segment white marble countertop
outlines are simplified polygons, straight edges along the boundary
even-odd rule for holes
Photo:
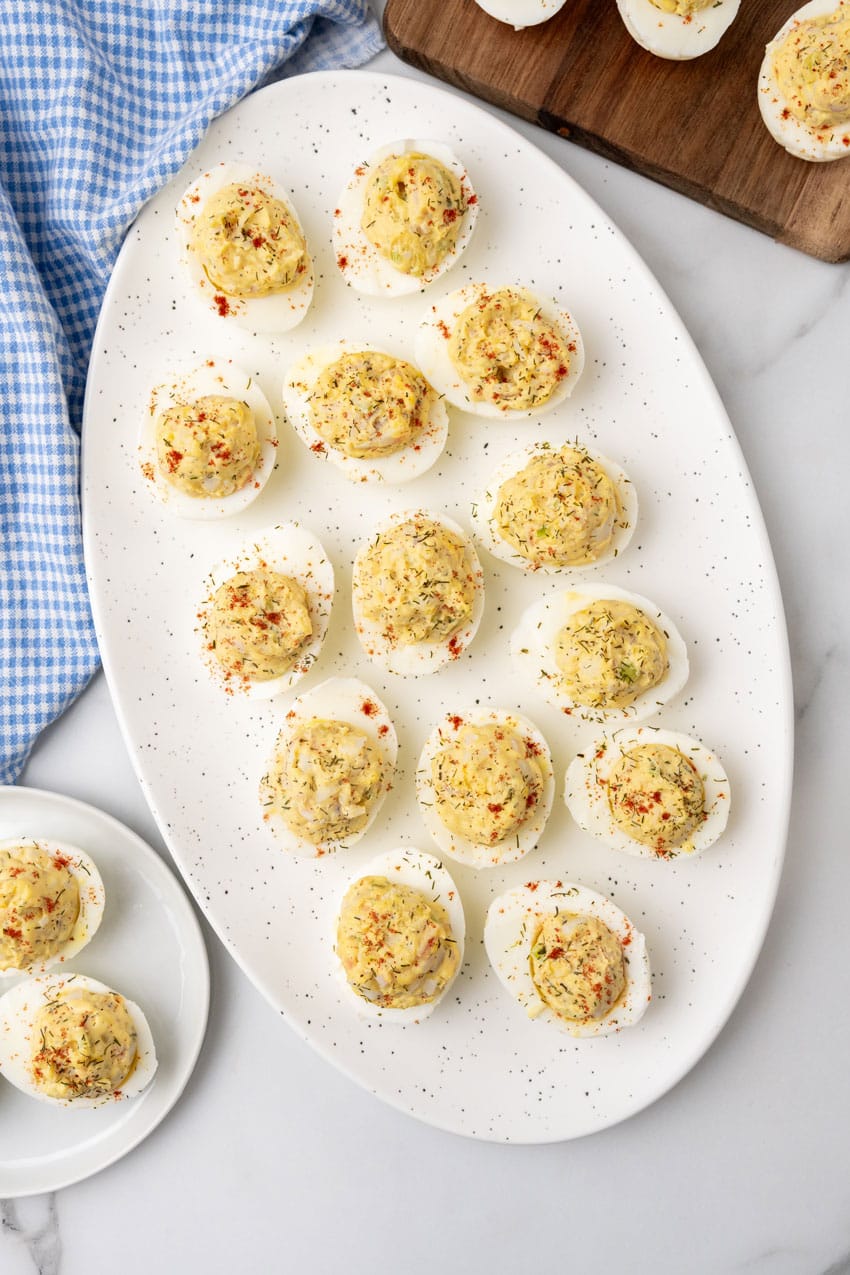
[[[108,1268],[129,1275],[145,1272],[350,1271],[517,1270],[554,1268],[703,1275],[737,1271],[792,1275],[850,1272],[850,1192],[846,1151],[850,1030],[842,972],[847,966],[846,901],[850,895],[850,861],[842,812],[848,692],[850,541],[843,528],[845,475],[850,461],[847,426],[850,267],[820,264],[548,134],[512,121],[582,184],[635,244],[684,318],[725,401],[752,472],[773,544],[787,612],[796,692],[797,762],[788,855],[773,920],[756,970],[730,1021],[706,1057],[666,1098],[623,1124],[581,1141],[535,1148],[489,1145],[439,1133],[384,1106],[317,1057],[269,1009],[206,926],[213,986],[209,1031],[199,1064],[179,1105],[147,1141],[111,1169],[55,1195],[0,1205],[1,1275],[97,1275]],[[131,768],[101,674],[74,707],[37,745],[21,782],[77,796],[114,814],[167,854]],[[371,67],[415,76],[385,51]]]

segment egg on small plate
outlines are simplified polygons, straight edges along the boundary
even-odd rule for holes
[[[470,241],[478,214],[478,201],[465,168],[449,147],[437,141],[404,139],[380,147],[356,167],[334,210],[333,239],[337,265],[347,283],[363,294],[392,298],[415,293],[435,281],[454,265]]]
[[[246,163],[227,162],[215,163],[191,184],[177,206],[177,231],[182,263],[190,280],[192,293],[208,312],[253,332],[271,333],[289,331],[303,320],[311,303],[314,289],[314,267],[300,221],[289,194],[270,174]]]
[[[475,0],[479,7],[490,16],[501,22],[511,25],[518,31],[547,21],[558,13],[567,0]]]
[[[152,389],[140,434],[139,460],[143,476],[171,514],[192,519],[217,519],[239,513],[260,495],[274,468],[278,443],[274,413],[254,376],[224,357],[210,357],[200,366]]]
[[[651,999],[651,974],[644,936],[610,899],[583,886],[555,880],[541,880],[513,888],[494,899],[488,910],[484,931],[485,951],[501,983],[533,1020],[541,1020],[578,1038],[608,1035],[640,1021]]]
[[[90,941],[101,925],[105,904],[105,893],[102,878],[91,856],[77,846],[44,838],[19,837],[0,841],[0,981],[26,974],[38,974],[77,955]]]
[[[522,419],[548,412],[572,394],[584,366],[584,346],[576,321],[562,306],[519,285],[492,287],[483,282],[468,285],[435,301],[420,325],[415,342],[416,362],[432,385],[451,405],[473,414],[494,419]]]
[[[511,637],[510,648],[514,664],[523,676],[530,678],[545,700],[567,713],[588,721],[620,722],[640,720],[655,713],[686,685],[689,669],[686,645],[670,619],[649,599],[603,582],[596,582],[546,595],[526,609]]]
[[[268,698],[290,688],[309,671],[322,649],[330,618],[334,592],[334,570],[319,540],[304,527],[295,522],[282,524],[249,539],[237,553],[215,566],[208,574],[205,595],[195,614],[203,659],[214,681],[229,693],[240,691],[257,698]]]
[[[445,716],[432,731],[423,747],[416,774],[416,793],[425,826],[440,850],[456,861],[480,868],[518,861],[537,846],[551,811],[554,794],[554,774],[548,744],[538,728],[521,714],[505,710],[473,708]]]
[[[625,26],[635,41],[652,54],[670,60],[689,60],[705,54],[716,46],[737,15],[741,0],[617,0],[617,5]]]
[[[366,865],[346,890],[337,914],[334,942],[338,974],[347,997],[361,1016],[402,1024],[416,1023],[430,1015],[452,985],[464,962],[465,918],[460,895],[452,879],[438,859],[409,845],[384,853]]]
[[[264,817],[283,848],[295,854],[318,856],[355,845],[362,838],[373,823],[393,783],[398,752],[398,738],[386,707],[370,686],[355,678],[332,677],[292,700],[259,791]]]
[[[367,655],[392,673],[408,676],[428,675],[461,656],[477,633],[484,607],[483,573],[472,542],[458,525],[441,513],[425,510],[400,511],[375,528],[369,540],[360,547],[353,566],[352,599],[356,633]]]
[[[850,155],[850,3],[833,0],[812,0],[793,13],[766,48],[758,79],[758,101],[764,123],[776,141],[795,157],[814,162],[832,161]]]
[[[26,1094],[52,1104],[76,1108],[91,1108],[138,1096],[152,1080],[157,1066],[153,1037],[147,1020],[139,1005],[98,981],[78,972],[61,975],[51,974],[22,981],[0,998],[0,1074]]]
[[[599,565],[621,554],[631,539],[637,522],[638,502],[635,488],[620,465],[574,442],[560,446],[544,441],[532,443],[504,457],[472,508],[473,522],[480,542],[498,558],[524,570],[551,574]]]
[[[564,797],[571,814],[582,829],[614,849],[636,856],[663,860],[696,855],[712,845],[724,832],[730,809],[729,779],[716,755],[699,741],[682,733],[646,726],[624,728],[601,736],[573,760],[567,770]]]
[[[351,481],[399,483],[418,477],[432,466],[443,452],[448,434],[448,415],[444,404],[419,371],[408,362],[386,352],[345,341],[309,352],[289,370],[282,392],[286,414],[296,433],[315,456],[332,461]]]

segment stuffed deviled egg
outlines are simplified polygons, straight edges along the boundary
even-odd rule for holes
[[[331,460],[351,481],[399,483],[418,477],[435,463],[445,447],[449,419],[444,405],[420,371],[407,361],[383,351],[346,341],[309,352],[290,369],[284,385],[283,398],[287,416],[299,437],[317,458]]]
[[[424,746],[416,773],[416,796],[425,825],[440,850],[457,861],[476,867],[488,867],[519,860],[537,846],[551,811],[554,792],[554,777],[548,744],[536,726],[520,714],[504,710],[475,709],[447,715],[432,732]]]
[[[479,626],[484,606],[483,572],[472,543],[460,527],[442,514],[424,510],[397,513],[378,527],[357,553],[353,569],[352,592],[355,627],[360,643],[370,657],[393,673],[410,676],[427,674],[460,657],[472,641]]]
[[[685,686],[689,670],[686,646],[671,620],[648,599],[606,583],[589,583],[577,588],[557,591],[542,598],[525,610],[511,638],[511,655],[518,670],[530,679],[546,701],[585,720],[622,722],[642,719],[654,713]]]
[[[320,653],[330,619],[334,590],[333,568],[320,542],[310,531],[296,523],[281,524],[248,541],[238,553],[215,566],[209,574],[204,598],[196,614],[202,656],[214,681],[228,692],[240,691],[263,699],[288,689],[309,671]]]
[[[382,146],[356,167],[334,210],[333,239],[337,265],[347,283],[360,292],[377,297],[396,297],[415,293],[439,278],[454,265],[472,237],[479,205],[464,166],[447,145],[435,141],[403,140]]]
[[[608,1035],[640,1021],[651,999],[651,975],[644,937],[613,901],[583,886],[560,881],[541,880],[510,889],[492,901],[485,921],[484,942],[487,955],[502,985],[532,1020],[543,1021],[578,1038]]]
[[[334,947],[345,994],[359,1015],[402,1024],[416,1023],[430,1015],[449,990],[463,965],[465,934],[464,910],[456,885],[439,860],[410,846],[387,852],[365,866],[346,891],[338,911]]]
[[[242,511],[259,496],[275,467],[277,436],[274,414],[255,378],[228,359],[215,356],[183,376],[156,387],[151,394],[140,437],[140,461],[142,473],[171,513],[194,520],[229,517]]]
[[[498,558],[524,570],[551,573],[598,565],[620,555],[632,537],[637,519],[637,496],[633,485],[619,465],[582,447],[578,442],[557,446],[546,441],[533,443],[507,456],[496,470],[473,508],[473,518],[479,540]]]
[[[282,847],[295,854],[319,856],[354,845],[364,836],[375,819],[393,781],[398,751],[397,735],[385,705],[371,688],[356,678],[333,677],[292,700],[259,792],[265,818]]]
[[[153,1038],[146,1018],[139,1005],[94,979],[77,973],[62,975],[50,974],[20,983],[0,998],[0,1073],[21,1091],[45,1102],[76,1109],[96,1107],[138,1096],[152,1081],[157,1065]]]
[[[177,211],[177,229],[182,261],[195,295],[209,313],[251,331],[269,333],[289,331],[303,320],[312,301],[314,282],[313,264],[300,221],[289,194],[271,174],[244,163],[221,162],[210,167],[195,180],[180,200]]]
[[[645,726],[627,727],[599,737],[568,766],[564,799],[578,826],[614,849],[636,856],[666,860],[697,855],[714,843],[725,830],[730,808],[729,780],[717,756],[697,740],[679,732]]]
[[[419,328],[415,344],[417,364],[437,391],[452,405],[473,414],[496,419],[521,419],[547,412],[571,395],[584,367],[584,349],[578,326],[567,310],[521,286],[512,285],[493,288],[482,282],[461,288],[434,303]]]

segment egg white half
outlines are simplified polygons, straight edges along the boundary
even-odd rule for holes
[[[415,778],[416,793],[421,815],[429,833],[441,851],[456,861],[478,868],[486,868],[517,861],[534,849],[540,840],[552,808],[555,786],[554,775],[549,747],[540,730],[527,718],[518,713],[497,709],[487,710],[473,707],[459,714],[448,714],[433,730],[426,741],[420,757]],[[531,742],[543,775],[543,794],[533,811],[516,832],[496,843],[478,843],[452,831],[440,819],[435,802],[431,766],[442,746],[463,725],[485,725],[498,724]]]
[[[332,566],[318,538],[298,523],[291,522],[276,526],[246,541],[237,553],[214,566],[208,573],[202,602],[196,610],[196,633],[200,640],[201,654],[214,682],[229,693],[240,692],[259,699],[270,698],[292,687],[310,670],[320,653],[329,625],[334,593],[334,575]],[[264,681],[255,681],[239,676],[228,677],[207,648],[206,627],[213,597],[217,589],[235,574],[250,571],[260,566],[295,579],[305,591],[312,625],[312,635],[299,654],[293,667],[283,675]]]
[[[736,16],[740,5],[740,0],[714,0],[707,8],[686,16],[666,12],[658,8],[648,0],[617,0],[617,6],[626,28],[637,43],[652,54],[670,60],[689,60],[702,55],[716,46]]]
[[[538,296],[522,286],[502,284],[494,287],[484,283],[474,283],[461,288],[435,301],[430,307],[418,330],[415,342],[416,363],[431,384],[452,405],[471,414],[492,419],[526,419],[547,413],[571,395],[582,372],[585,360],[584,346],[578,326],[570,313],[553,301]],[[518,409],[471,399],[466,385],[449,356],[450,339],[462,312],[485,296],[507,286],[534,301],[545,319],[556,326],[570,348],[569,368],[547,401],[536,408]]]
[[[29,1066],[32,1048],[32,1025],[36,1014],[45,1004],[58,998],[72,995],[75,989],[103,993],[115,990],[83,974],[70,973],[62,975],[50,974],[29,979],[18,984],[0,998],[0,1073],[21,1091],[44,1102],[57,1106],[76,1109],[93,1108],[138,1096],[152,1080],[157,1067],[157,1061],[153,1037],[145,1014],[136,1003],[122,996],[137,1032],[137,1056],[135,1064],[119,1091],[101,1097],[55,1098],[40,1091],[32,1081]]]
[[[562,9],[567,0],[475,0],[479,7],[489,15],[501,22],[511,25],[518,31],[547,21]]]
[[[254,377],[229,359],[222,357],[211,357],[199,367],[155,387],[152,391],[141,426],[138,457],[143,476],[153,492],[172,514],[189,519],[204,520],[228,517],[241,512],[260,495],[275,466],[278,444],[275,418],[268,401]],[[208,497],[193,497],[171,485],[162,473],[157,460],[156,427],[159,415],[178,404],[193,402],[212,395],[229,397],[247,403],[254,416],[260,447],[260,458],[256,469],[242,488],[226,496]]]
[[[717,756],[699,741],[682,733],[648,726],[624,728],[599,737],[571,762],[566,773],[564,800],[573,818],[583,830],[613,848],[628,854],[655,860],[694,856],[712,845],[725,831],[730,809],[730,790],[728,777]],[[705,797],[704,819],[685,841],[660,855],[647,845],[632,838],[617,825],[612,816],[607,796],[607,781],[616,762],[631,749],[644,744],[667,745],[677,749],[693,762],[703,782]]]
[[[395,514],[374,528],[369,541],[360,548],[354,563],[352,578],[352,602],[356,633],[366,654],[390,672],[405,676],[418,676],[431,673],[460,657],[473,640],[480,624],[484,608],[484,577],[478,556],[470,539],[463,529],[443,514],[425,510],[407,510]],[[425,642],[406,645],[394,645],[388,641],[380,625],[368,620],[363,614],[359,596],[364,567],[364,555],[377,536],[384,534],[394,526],[413,517],[421,517],[440,524],[463,540],[473,580],[474,593],[472,614],[468,622],[447,638],[438,642]]]
[[[380,855],[366,864],[347,883],[340,897],[334,920],[333,947],[336,956],[336,928],[342,899],[350,886],[356,881],[368,876],[379,876],[420,891],[433,901],[440,903],[448,915],[451,933],[457,945],[458,959],[455,975],[436,999],[419,1007],[399,1008],[377,1006],[355,992],[349,984],[342,963],[336,958],[336,971],[347,1000],[362,1017],[401,1024],[416,1023],[429,1016],[449,991],[463,965],[466,929],[464,912],[460,894],[451,876],[438,859],[412,846],[403,846]]]
[[[566,882],[546,880],[531,882],[507,891],[493,900],[489,908],[484,929],[484,946],[491,964],[501,983],[532,1019],[543,1021],[578,1038],[607,1035],[634,1024],[643,1016],[651,998],[651,977],[645,939],[625,914],[610,899],[582,886]],[[626,962],[627,983],[622,997],[603,1018],[585,1023],[569,1022],[555,1014],[541,998],[531,977],[529,959],[532,943],[544,919],[558,912],[596,917],[616,935],[622,945]]]
[[[532,683],[545,700],[568,714],[586,721],[613,722],[638,721],[654,714],[683,688],[688,678],[689,666],[685,644],[673,622],[647,598],[606,583],[588,583],[581,586],[547,595],[526,609],[511,637],[510,648],[513,661],[521,675]],[[555,659],[556,637],[572,615],[600,599],[608,599],[632,604],[646,615],[667,637],[668,672],[661,683],[640,695],[628,707],[596,708],[576,704],[562,687],[561,674]]]
[[[245,298],[222,295],[208,278],[202,265],[188,246],[196,221],[203,213],[207,202],[224,188],[236,183],[259,188],[283,204],[303,236],[304,230],[288,192],[270,174],[248,164],[228,162],[215,163],[192,183],[179,201],[176,212],[176,230],[181,252],[181,262],[191,286],[191,294],[201,302],[206,312],[250,331],[261,333],[285,332],[292,329],[303,320],[311,304],[314,288],[314,267],[307,245],[307,267],[302,276],[289,288],[262,296]]]
[[[781,97],[779,87],[772,73],[772,55],[798,23],[844,10],[850,18],[850,4],[841,4],[839,0],[812,0],[795,11],[766,48],[758,79],[758,103],[764,123],[775,140],[793,156],[811,162],[827,162],[850,156],[850,119],[842,124],[815,128],[794,117],[787,108],[787,102]]]
[[[563,445],[583,451],[604,469],[616,490],[619,508],[613,524],[611,544],[591,562],[572,566],[550,565],[544,562],[536,564],[524,557],[498,533],[495,517],[500,487],[524,469],[531,459],[538,455],[560,450],[560,446],[546,441],[532,443],[509,454],[492,473],[472,509],[473,524],[479,541],[496,557],[525,571],[556,575],[574,571],[584,571],[608,562],[622,553],[633,536],[638,516],[638,497],[634,485],[620,465],[574,441]]]
[[[389,455],[370,458],[351,457],[322,438],[312,423],[309,399],[321,374],[345,353],[367,352],[384,353],[388,352],[348,341],[341,341],[334,345],[322,347],[305,355],[288,371],[283,390],[283,403],[290,423],[301,440],[317,458],[331,460],[352,482],[373,482],[402,483],[418,477],[432,466],[443,452],[448,434],[448,413],[441,399],[434,396],[427,418],[411,444]]]
[[[0,850],[24,849],[32,851],[36,858],[39,851],[60,861],[77,880],[79,892],[79,913],[69,938],[56,954],[42,961],[35,962],[23,970],[15,969],[0,970],[0,981],[19,978],[23,975],[37,975],[76,956],[93,938],[102,921],[105,905],[105,890],[101,876],[91,856],[79,847],[66,843],[41,838],[19,837],[0,841]]]
[[[283,848],[295,854],[317,856],[351,847],[362,839],[373,823],[393,783],[398,753],[398,738],[387,708],[370,686],[355,678],[332,677],[292,700],[287,712],[284,725],[278,737],[270,764],[271,770],[275,757],[284,751],[288,740],[303,722],[315,718],[348,724],[365,732],[379,749],[384,759],[384,780],[382,788],[371,809],[365,826],[359,831],[341,839],[316,843],[301,837],[292,831],[280,813],[270,807],[278,793],[266,774],[260,782],[260,800],[264,808],[264,819]]]
[[[358,291],[367,295],[391,298],[412,294],[425,288],[452,268],[468,245],[478,216],[478,201],[464,165],[444,143],[431,140],[403,139],[380,147],[358,165],[339,197],[333,217],[333,243],[338,267],[347,283]],[[452,172],[459,181],[466,205],[455,246],[436,267],[421,276],[414,276],[398,269],[380,253],[363,232],[361,225],[367,186],[373,170],[387,158],[411,151],[431,156]]]

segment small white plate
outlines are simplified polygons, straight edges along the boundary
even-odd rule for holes
[[[60,839],[87,849],[99,867],[107,891],[104,921],[89,946],[63,968],[84,972],[116,988],[142,1005],[154,1035],[159,1063],[153,1083],[136,1099],[96,1110],[70,1111],[34,1101],[0,1078],[0,1198],[12,1198],[55,1190],[87,1178],[125,1155],[157,1126],[178,1099],[194,1067],[204,1037],[209,1001],[209,975],[206,951],[198,922],[179,882],[159,856],[133,832],[107,814],[69,797],[24,787],[0,788],[0,839],[21,835]]]

